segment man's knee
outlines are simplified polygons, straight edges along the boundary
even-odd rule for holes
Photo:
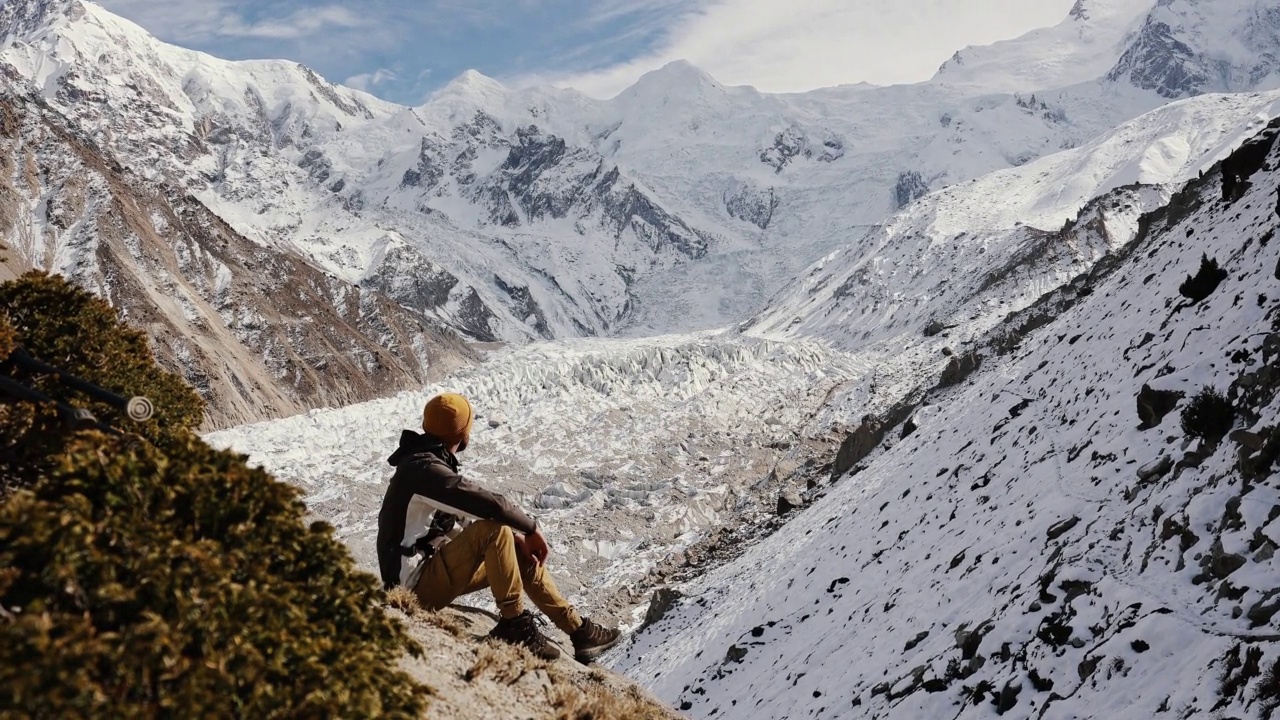
[[[484,547],[495,546],[501,547],[506,546],[514,547],[514,534],[510,527],[500,522],[493,520],[476,520],[472,524],[483,539]]]

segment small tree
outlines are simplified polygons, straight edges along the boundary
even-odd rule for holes
[[[1201,263],[1197,274],[1193,276],[1189,275],[1179,288],[1180,294],[1189,299],[1194,303],[1201,302],[1212,294],[1223,280],[1227,278],[1228,273],[1220,268],[1216,259],[1210,259],[1203,253]]]
[[[1231,428],[1235,418],[1235,409],[1227,398],[1212,387],[1205,387],[1191,400],[1182,414],[1181,427],[1188,436],[1200,438],[1211,442],[1221,439]]]

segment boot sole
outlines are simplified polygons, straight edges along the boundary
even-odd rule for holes
[[[601,645],[575,651],[575,659],[581,664],[585,665],[595,661],[600,655],[619,644],[622,640],[624,635],[620,633],[617,638],[608,643]]]

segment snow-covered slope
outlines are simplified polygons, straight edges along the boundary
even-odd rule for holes
[[[1008,93],[1037,89],[1061,88],[1091,81],[1108,73],[1119,59],[1154,5],[1156,0],[1077,0],[1066,19],[1054,27],[1035,30],[1017,38],[987,46],[965,48],[959,51],[940,68],[933,81],[965,87],[977,92]]]
[[[1280,449],[1280,288],[1279,121],[1258,139],[1176,196],[1169,207],[1145,218],[1135,242],[1026,312],[1011,315],[977,350],[987,355],[977,375],[929,393],[904,427],[821,494],[826,496],[740,558],[681,589],[687,596],[611,662],[695,717],[798,718],[1036,717],[1041,718],[1270,717],[1280,704],[1280,633],[1275,620],[1280,604],[1280,493],[1273,463]],[[1236,421],[1193,422],[1192,398],[1208,387],[1224,394]],[[1186,427],[1216,429],[1223,440],[1194,439]],[[1205,256],[1222,266],[1201,271]]]
[[[1280,92],[1205,96],[1168,105],[1138,118],[1082,146],[942,190],[916,202],[878,228],[814,265],[780,295],[749,325],[749,332],[772,337],[817,337],[847,349],[864,349],[891,341],[885,353],[901,353],[903,335],[917,336],[933,322],[957,329],[952,335],[964,339],[981,334],[1009,312],[1021,308],[1087,269],[1094,261],[1133,238],[1141,215],[1164,205],[1174,189],[1219,161],[1280,112]]]

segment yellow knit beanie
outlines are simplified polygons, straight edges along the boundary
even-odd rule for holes
[[[423,429],[425,433],[439,439],[447,445],[459,444],[459,451],[465,450],[470,436],[474,414],[470,404],[464,396],[454,393],[444,393],[434,397],[426,403],[423,413]]]

